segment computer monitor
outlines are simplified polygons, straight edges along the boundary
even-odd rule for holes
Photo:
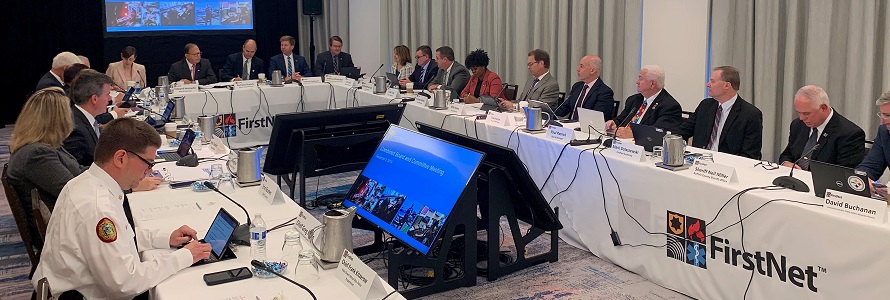
[[[446,130],[417,121],[416,125],[419,132],[487,154],[479,171],[484,171],[488,168],[500,168],[505,171],[509,182],[511,194],[509,195],[518,219],[547,231],[558,230],[563,227],[555,213],[542,194],[515,152],[511,149]]]
[[[355,206],[359,215],[410,247],[426,255],[447,223],[448,218],[483,159],[483,153],[393,125],[389,128],[372,157],[344,199],[344,206]]]
[[[390,124],[398,124],[401,118],[405,107],[403,103],[388,104],[317,111],[277,114],[275,117],[263,168],[263,172],[274,175],[282,175],[292,173],[297,163],[302,156],[302,141],[308,138],[317,137],[340,137],[367,133],[380,132],[376,139],[369,140],[357,146],[340,147],[334,142],[317,145],[318,159],[327,165],[351,162],[367,162],[383,134],[388,128]]]

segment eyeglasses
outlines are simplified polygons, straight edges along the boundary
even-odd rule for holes
[[[136,153],[132,151],[128,150],[125,150],[126,152],[135,156],[140,160],[147,165],[148,169],[149,169],[153,168],[156,163],[153,162],[149,162],[149,161],[143,158]]]
[[[774,170],[779,168],[779,165],[773,162],[765,161],[760,161],[759,163],[755,164],[755,167],[759,166],[766,170]]]
[[[879,118],[883,120],[890,119],[890,114],[885,114],[880,112],[876,114]]]
[[[199,52],[197,53],[188,53],[188,55],[199,56],[203,53]]]
[[[527,67],[530,67],[535,64],[539,62],[537,61],[533,62],[527,63]]]

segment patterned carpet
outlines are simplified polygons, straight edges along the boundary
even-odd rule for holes
[[[425,297],[423,299],[514,299],[518,300],[559,299],[690,299],[685,295],[666,289],[622,268],[582,250],[573,247],[559,240],[559,262],[539,265],[502,277],[494,282],[489,282],[483,277],[478,277],[476,286],[457,289]],[[27,277],[30,265],[3,192],[0,194],[3,199],[0,203],[0,299],[12,300],[29,299],[32,289]],[[359,172],[349,172],[343,174],[331,175],[307,179],[307,200],[330,194],[347,192]],[[0,130],[0,165],[9,160],[8,143],[12,128],[8,126]],[[368,231],[356,230],[354,234],[356,246],[371,242],[372,236]],[[368,264],[383,277],[387,278],[383,260],[375,259]],[[538,242],[530,246],[530,252],[546,251],[549,244],[539,238]],[[317,208],[310,211],[319,217],[326,209]],[[511,245],[512,241],[508,236],[503,245]],[[506,223],[502,222],[502,227],[506,228]],[[372,258],[373,254],[363,258]]]

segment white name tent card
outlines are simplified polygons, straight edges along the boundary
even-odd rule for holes
[[[346,249],[341,258],[340,263],[336,271],[335,276],[341,284],[345,286],[359,299],[368,299],[369,293],[372,289],[384,291],[384,286],[379,276],[359,258]]]
[[[886,220],[887,205],[885,201],[870,198],[838,191],[827,189],[825,195],[823,206],[825,210],[841,212],[850,215],[879,224],[883,224]],[[864,188],[868,188],[866,183]]]
[[[319,83],[317,84],[323,83],[322,78],[320,77],[302,77],[300,81],[304,84],[314,84]]]
[[[555,126],[548,126],[547,133],[548,138],[554,139],[562,143],[570,143],[574,136],[574,130],[571,128]]]
[[[235,81],[235,89],[254,88],[258,87],[258,81],[256,80],[242,80],[240,81]]]
[[[737,183],[738,181],[737,175],[734,167],[729,166],[706,161],[699,159],[694,162],[692,167],[694,175],[710,180],[721,183]]]
[[[271,176],[265,176],[264,174],[260,188],[258,192],[260,196],[271,204],[283,204],[285,195],[281,192],[280,188],[271,178]]]
[[[631,143],[624,142],[618,139],[613,139],[611,148],[615,154],[625,159],[638,162],[643,162],[645,158],[645,150],[643,146],[636,145]]]

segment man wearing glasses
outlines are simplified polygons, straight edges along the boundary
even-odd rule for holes
[[[559,92],[559,84],[549,72],[550,62],[550,57],[548,52],[540,49],[536,49],[528,53],[527,63],[527,67],[533,77],[527,80],[523,90],[517,101],[536,100],[546,103],[552,108],[556,108],[558,104]],[[513,104],[508,101],[502,101],[501,107],[509,110],[513,110]]]
[[[702,100],[693,114],[680,125],[677,131],[684,139],[693,138],[692,145],[694,147],[761,160],[762,132],[762,112],[756,107],[747,102],[738,95],[740,84],[740,75],[738,70],[731,66],[721,66],[713,69],[707,85],[709,98]]]
[[[96,146],[95,161],[88,170],[67,183],[60,194],[49,223],[44,247],[32,283],[36,287],[39,280],[45,277],[51,282],[53,295],[109,299],[147,298],[147,291],[174,274],[209,256],[211,247],[207,244],[197,242],[196,231],[188,226],[183,225],[171,233],[134,228],[128,202],[123,190],[134,188],[148,174],[152,173],[153,160],[162,141],[156,131],[146,123],[130,118],[121,118],[107,124]],[[153,249],[174,248],[184,243],[183,248],[149,261],[142,261],[138,252]]]
[[[400,80],[399,84],[404,87],[408,83],[413,83],[413,89],[421,90],[425,90],[428,85],[436,76],[439,70],[435,60],[432,59],[432,51],[429,45],[422,45],[416,49],[415,58],[417,60],[417,64],[412,74],[406,79]]]
[[[218,82],[217,77],[209,60],[201,58],[201,52],[198,46],[192,43],[188,43],[184,48],[184,59],[172,64],[167,76],[170,82],[181,82],[186,84],[195,83],[202,85],[214,84]]]
[[[890,145],[886,144],[890,142],[890,91],[882,94],[875,102],[879,109],[877,115],[880,119],[881,123],[875,136],[874,143],[862,162],[855,169],[864,171],[871,180],[870,185],[873,193],[886,199],[887,195],[887,186],[876,181],[883,175],[884,171],[890,164]]]

